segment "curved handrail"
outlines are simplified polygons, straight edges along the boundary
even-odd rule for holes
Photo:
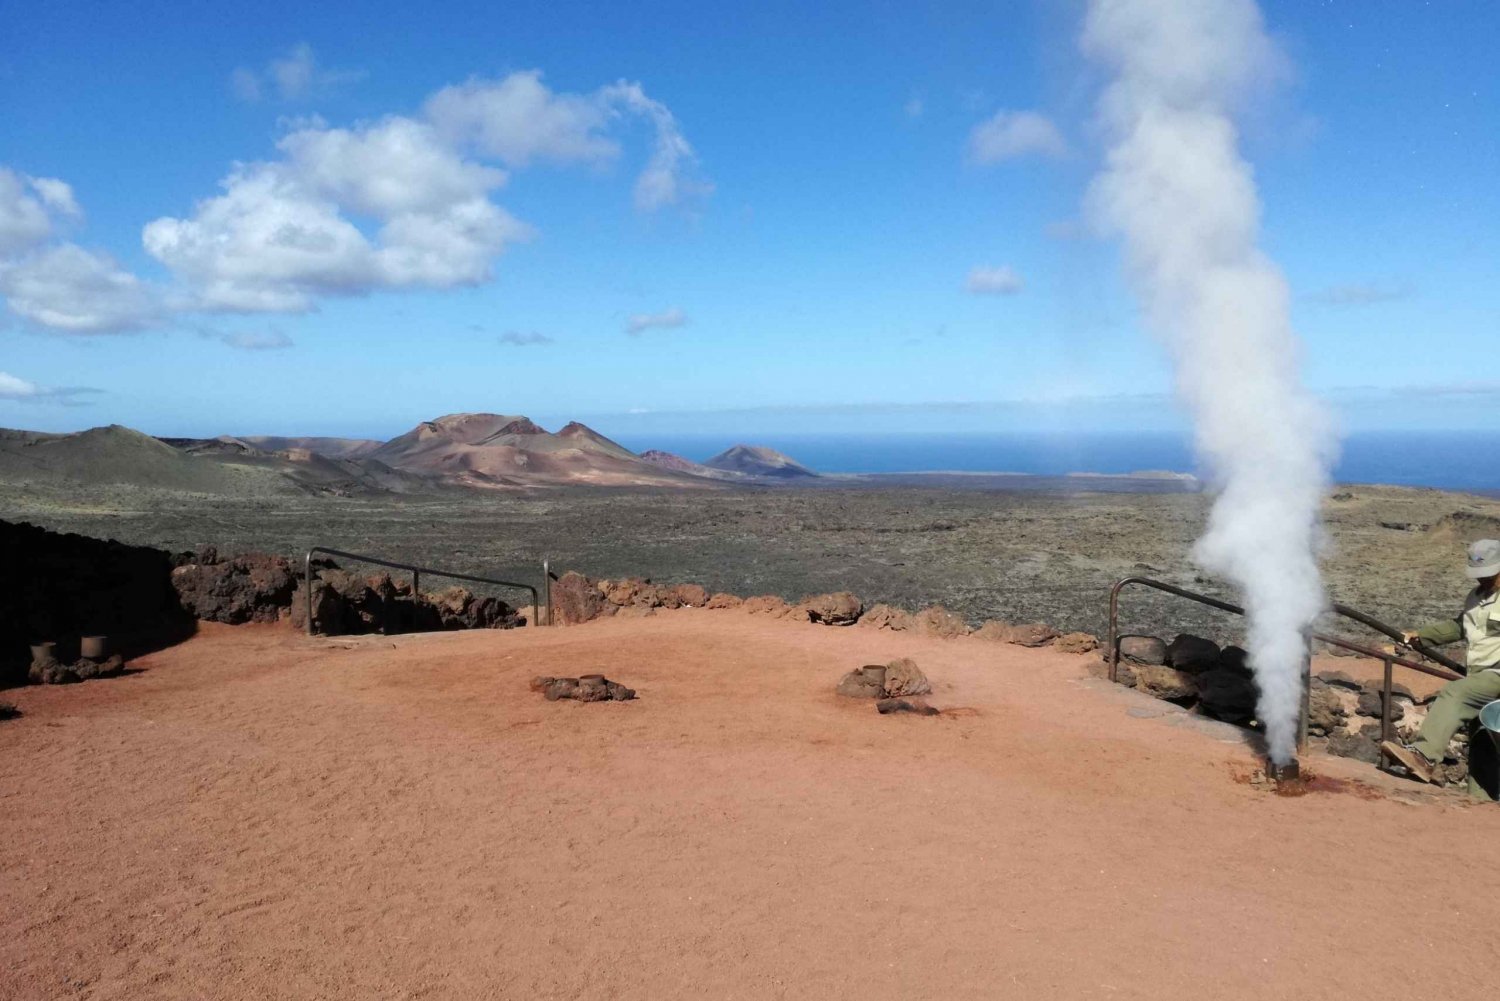
[[[402,563],[362,554],[358,554],[315,545],[307,551],[304,560],[304,576],[306,595],[307,630],[309,636],[315,635],[312,600],[312,562],[314,555],[320,553],[345,559],[372,564],[413,573],[412,589],[414,596],[418,591],[421,574],[490,585],[528,590],[532,597],[532,625],[540,625],[539,612],[539,593],[537,588],[528,584],[512,582]]]
[[[1308,640],[1316,640],[1382,661],[1384,668],[1382,695],[1382,740],[1389,740],[1391,736],[1391,703],[1393,666],[1397,665],[1444,680],[1457,680],[1463,676],[1464,667],[1420,642],[1411,645],[1418,653],[1444,665],[1447,669],[1417,662],[1390,652],[1376,649],[1342,638],[1309,631]],[[1144,577],[1128,577],[1115,582],[1110,592],[1109,637],[1109,677],[1112,682],[1117,682],[1120,656],[1120,638],[1118,632],[1118,604],[1120,592],[1128,585],[1144,586],[1181,597],[1240,616],[1246,613],[1241,606],[1167,583]],[[1329,606],[1335,613],[1359,622],[1400,642],[1402,633],[1367,614],[1338,603]],[[1304,691],[1304,700],[1301,743],[1305,742],[1306,702],[1307,692]]]

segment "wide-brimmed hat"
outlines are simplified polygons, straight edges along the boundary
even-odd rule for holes
[[[1500,575],[1500,541],[1492,539],[1485,539],[1474,542],[1468,549],[1466,573],[1471,579],[1481,580]]]

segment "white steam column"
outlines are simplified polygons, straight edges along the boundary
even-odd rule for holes
[[[1151,329],[1165,342],[1175,360],[1177,392],[1194,417],[1196,447],[1218,493],[1206,531],[1194,550],[1197,563],[1232,580],[1242,593],[1248,616],[1247,648],[1261,693],[1258,714],[1265,726],[1271,760],[1280,766],[1294,759],[1303,681],[1304,631],[1325,606],[1317,561],[1320,505],[1336,445],[1330,417],[1299,381],[1300,344],[1290,325],[1287,285],[1280,271],[1258,248],[1259,204],[1251,168],[1240,154],[1232,112],[1283,69],[1254,0],[1091,0],[1082,39],[1083,52],[1112,74],[1098,109],[1110,143],[1106,163],[1087,193],[1089,215],[1106,231],[1123,237],[1128,269]]]

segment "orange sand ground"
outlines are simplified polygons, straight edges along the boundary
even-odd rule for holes
[[[280,627],[219,627],[137,664],[144,672],[116,680],[8,693],[26,716],[0,725],[0,998],[1286,998],[1488,997],[1496,982],[1500,903],[1491,849],[1500,842],[1500,810],[1429,792],[1345,759],[1307,759],[1318,774],[1370,782],[1286,799],[1246,783],[1256,758],[1233,735],[1086,676],[1086,658],[988,643],[789,624],[732,612],[682,611],[563,629],[311,641]],[[843,669],[906,654],[932,676],[943,718],[887,717],[831,694]],[[548,703],[526,689],[530,676],[593,670],[639,688],[633,704]]]

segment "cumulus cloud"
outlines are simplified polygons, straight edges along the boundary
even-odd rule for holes
[[[543,345],[555,343],[554,338],[537,332],[508,331],[499,335],[498,342],[503,345],[519,347]]]
[[[90,333],[136,330],[175,315],[196,312],[300,312],[315,309],[323,297],[362,295],[383,290],[451,288],[485,283],[505,250],[535,233],[493,199],[513,172],[541,162],[607,164],[623,156],[621,133],[631,124],[646,124],[652,137],[649,155],[635,183],[634,201],[641,210],[652,211],[710,190],[697,176],[697,159],[671,112],[634,82],[622,81],[586,94],[556,93],[532,70],[497,80],[475,80],[434,93],[417,116],[395,115],[338,128],[316,118],[290,121],[269,159],[237,163],[220,182],[220,191],[195,203],[191,212],[154,219],[141,230],[142,247],[171,272],[170,296],[128,272],[111,257],[57,240],[60,223],[80,214],[70,188],[61,180],[28,177],[0,166],[0,290],[11,312],[39,326],[61,332]],[[308,48],[300,47],[253,79],[270,82],[283,97],[304,93],[323,78]]]
[[[195,289],[198,309],[240,311],[302,311],[312,308],[319,295],[358,295],[378,288],[447,287],[478,284],[490,278],[492,261],[511,243],[528,238],[532,230],[488,199],[488,191],[505,183],[505,172],[466,159],[439,141],[430,126],[407,118],[393,117],[354,129],[333,129],[319,124],[297,129],[278,142],[283,160],[241,166],[221,183],[225,194],[199,202],[191,218],[158,218],[143,229],[144,248]],[[346,213],[372,221],[375,234],[370,239]]]
[[[312,47],[304,42],[294,46],[282,55],[272,59],[260,71],[240,66],[230,76],[231,90],[242,100],[253,102],[258,101],[272,92],[283,101],[293,101],[318,96],[345,84],[360,80],[364,75],[362,71],[328,69],[320,66]]]
[[[423,114],[449,141],[518,168],[539,160],[560,163],[608,163],[620,156],[620,143],[605,131],[625,119],[639,119],[651,126],[654,138],[652,153],[636,182],[635,202],[642,211],[652,211],[711,190],[705,182],[693,176],[698,159],[669,108],[648,96],[638,82],[621,81],[585,95],[555,93],[543,83],[539,70],[516,72],[501,80],[475,79],[437,91],[424,105]]]
[[[989,165],[1015,158],[1031,155],[1059,158],[1067,155],[1068,147],[1061,133],[1051,120],[1034,111],[1008,111],[1002,110],[973,128],[968,139],[967,155],[970,162],[979,165]]]
[[[1409,282],[1363,282],[1337,285],[1321,290],[1308,297],[1313,301],[1327,305],[1342,306],[1356,306],[1403,299],[1411,296],[1415,290]]]
[[[42,327],[63,333],[96,334],[141,330],[161,318],[163,308],[157,292],[106,255],[65,242],[27,255],[15,261],[0,264],[0,289],[11,312]]]
[[[625,116],[649,121],[656,135],[653,151],[636,185],[635,203],[648,211],[679,200],[696,184],[687,175],[697,161],[669,111],[633,83],[616,83],[588,95],[557,94],[544,85],[538,72],[528,70],[499,80],[473,80],[432,94],[418,118],[394,116],[349,128],[333,128],[320,121],[302,122],[278,142],[278,160],[240,165],[221,183],[223,194],[199,202],[191,217],[155,219],[143,232],[144,247],[194,290],[198,309],[247,311],[301,311],[313,308],[320,296],[362,294],[380,289],[445,288],[480,284],[490,279],[494,261],[509,245],[531,238],[533,230],[490,199],[509,174],[486,159],[516,170],[538,162],[606,162],[622,152],[609,130]]]
[[[69,185],[57,179],[28,177],[0,165],[0,256],[19,253],[45,242],[54,235],[60,219],[77,218],[82,216]]]
[[[966,278],[965,287],[968,292],[975,294],[1008,295],[1016,294],[1024,289],[1024,280],[1009,264],[1000,266],[978,266],[970,270]]]
[[[48,388],[6,372],[0,371],[0,401],[25,402],[51,401],[68,403],[73,402],[80,396],[95,394],[100,390],[84,387],[72,387]]]
[[[652,329],[666,329],[682,327],[688,322],[688,318],[680,308],[675,307],[662,312],[653,314],[635,314],[630,317],[626,326],[626,333],[635,336]]]

